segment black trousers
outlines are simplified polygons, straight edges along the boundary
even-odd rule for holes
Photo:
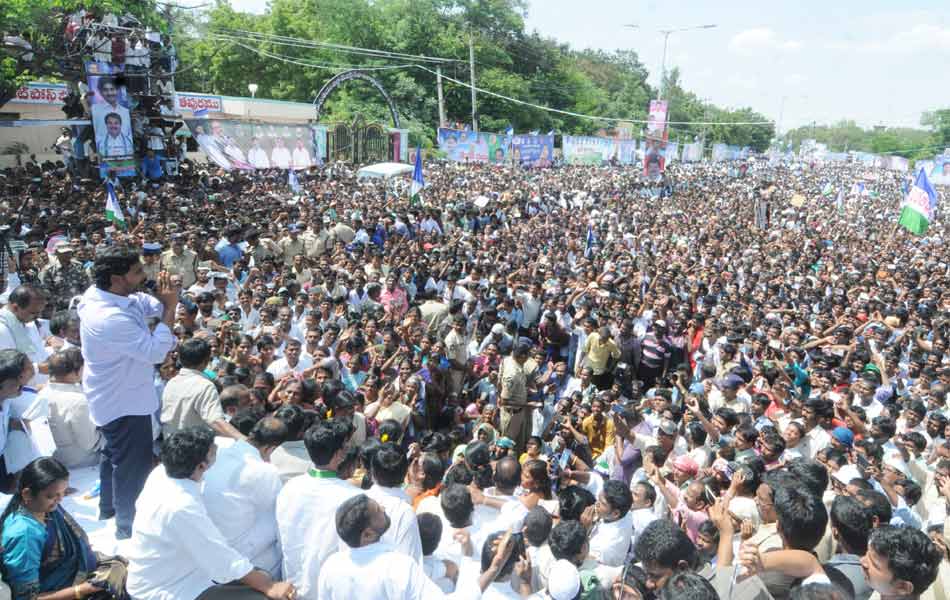
[[[599,391],[608,390],[612,386],[614,377],[612,371],[605,371],[604,373],[592,376],[592,381]]]

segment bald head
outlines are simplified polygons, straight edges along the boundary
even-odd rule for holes
[[[516,487],[520,484],[521,474],[521,466],[517,459],[513,457],[505,457],[496,462],[494,480],[496,488],[500,491],[508,494],[513,493]]]

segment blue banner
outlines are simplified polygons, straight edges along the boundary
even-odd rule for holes
[[[511,153],[513,163],[528,167],[547,167],[551,165],[554,151],[554,135],[514,135],[511,140]]]
[[[439,149],[446,154],[448,159],[457,162],[480,162],[503,163],[508,162],[511,149],[511,136],[492,133],[454,130],[445,128],[438,128],[438,139]]]
[[[712,162],[718,162],[738,160],[742,158],[743,150],[737,146],[732,146],[720,143],[712,145]]]

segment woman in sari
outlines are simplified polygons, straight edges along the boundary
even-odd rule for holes
[[[60,504],[68,486],[69,471],[55,459],[43,457],[33,461],[22,470],[17,492],[0,517],[0,539],[3,547],[2,566],[4,579],[10,584],[15,600],[67,600],[75,598],[92,598],[99,600],[125,598],[126,563],[121,559],[98,556],[92,551],[85,533]]]

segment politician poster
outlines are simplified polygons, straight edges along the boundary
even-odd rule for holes
[[[185,121],[198,145],[211,161],[224,169],[257,170],[276,168],[301,170],[320,164],[314,147],[322,142],[325,149],[325,138],[319,130],[314,130],[307,124],[296,124],[257,122],[251,123],[234,120],[210,119],[186,119]]]
[[[513,135],[511,141],[511,155],[513,163],[526,167],[551,167],[554,151],[554,135]]]
[[[437,133],[439,149],[444,152],[449,160],[457,162],[477,162],[504,163],[508,160],[511,149],[512,136],[492,133],[456,130],[444,128],[439,128]]]
[[[136,172],[135,149],[132,137],[132,126],[129,105],[129,95],[126,89],[123,71],[123,67],[108,63],[91,61],[86,64],[87,83],[92,93],[91,102],[91,118],[94,132],[96,152],[100,160],[100,175],[104,178],[110,175],[123,176],[134,176]]]
[[[918,171],[920,167],[924,167],[930,181],[933,185],[950,185],[950,154],[944,153],[945,154],[935,156],[932,161],[918,161],[914,171]]]
[[[599,166],[610,159],[610,140],[606,138],[583,136],[563,136],[563,155],[566,163],[577,165],[595,165]]]

